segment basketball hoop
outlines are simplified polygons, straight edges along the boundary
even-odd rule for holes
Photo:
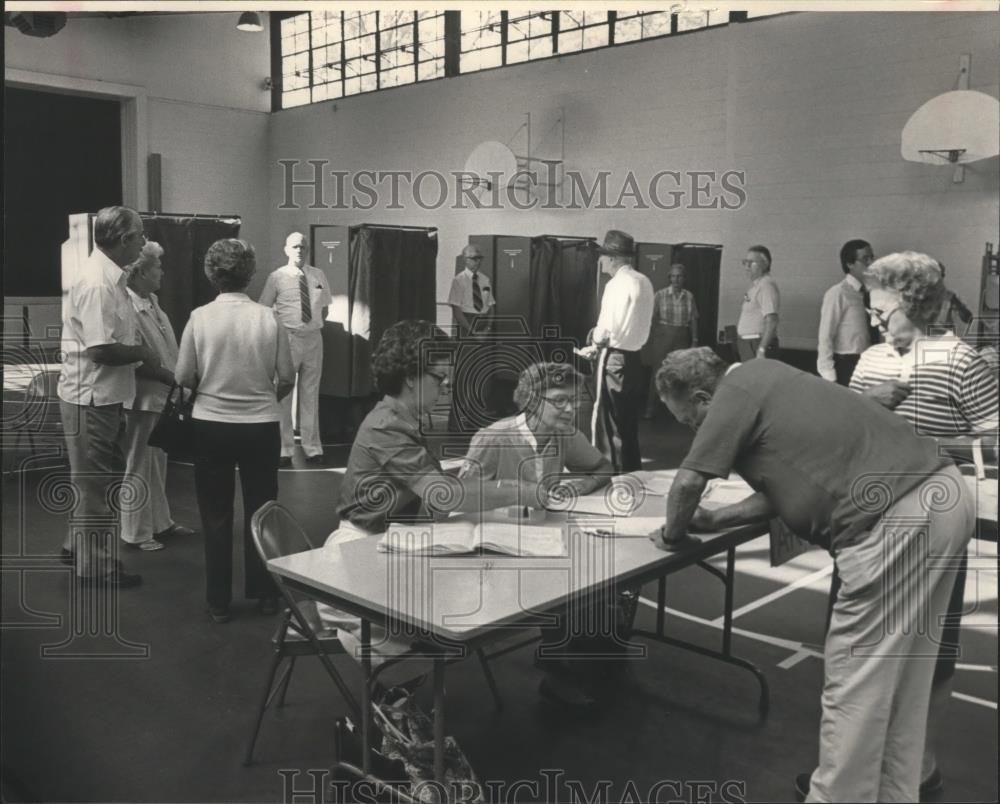
[[[480,188],[490,191],[503,188],[515,180],[518,169],[517,159],[509,147],[497,141],[486,141],[477,145],[468,158],[464,168],[465,174],[458,179],[462,185]]]
[[[991,96],[974,90],[955,90],[935,97],[923,104],[909,119],[903,129],[901,137],[901,156],[909,161],[931,164],[948,164],[960,166],[996,156],[1000,151],[998,132],[1000,132],[1000,102]]]

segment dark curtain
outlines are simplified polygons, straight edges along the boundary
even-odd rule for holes
[[[680,262],[687,270],[687,287],[694,295],[699,314],[698,338],[701,345],[715,345],[718,339],[718,322],[720,274],[722,247],[714,245],[692,244],[680,244],[674,247],[673,262]]]
[[[371,368],[371,354],[385,330],[396,322],[406,319],[422,319],[434,322],[436,314],[436,270],[437,242],[436,231],[427,229],[410,230],[373,227],[356,227],[351,234],[349,291],[351,345],[351,397],[367,397],[375,392]]]
[[[211,244],[220,239],[239,237],[240,219],[226,218],[169,218],[152,215],[142,215],[145,233],[148,239],[158,242],[164,249],[162,260],[163,278],[158,297],[160,305],[169,318],[179,339],[192,310],[213,300],[217,294],[204,274],[204,256]]]
[[[371,281],[372,273],[374,232],[360,227],[351,233],[350,257],[350,291],[349,295],[351,343],[350,392],[351,397],[366,397],[374,392],[370,363],[371,359],[372,285]]]
[[[578,347],[585,344],[587,334],[596,322],[599,312],[599,300],[596,293],[597,275],[597,253],[592,243],[585,241],[569,241],[562,244],[557,282],[559,304],[558,317],[562,337],[572,338]]]
[[[530,285],[531,291],[527,314],[529,332],[536,338],[541,337],[544,329],[548,326],[558,324],[558,316],[559,300],[555,280],[558,274],[559,244],[554,238],[541,237],[532,239],[530,271]]]

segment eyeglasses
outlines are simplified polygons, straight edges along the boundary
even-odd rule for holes
[[[433,378],[437,381],[439,386],[447,382],[450,382],[451,377],[447,374],[439,374],[431,371],[427,371],[424,373]]]
[[[871,321],[883,329],[888,329],[888,325],[892,315],[901,308],[895,307],[888,311],[885,311],[879,308],[866,308]]]
[[[483,260],[485,258],[482,256],[468,256],[464,259],[478,262]]]
[[[541,398],[559,410],[564,410],[579,407],[579,401],[573,397],[550,397],[544,396]]]

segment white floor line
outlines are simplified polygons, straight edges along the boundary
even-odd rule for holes
[[[742,636],[789,650],[796,654],[800,653],[822,659],[823,653],[807,647],[799,642],[772,636],[735,627],[731,630],[734,635]],[[723,624],[692,615],[686,612],[665,607],[665,613],[696,623],[721,630]],[[657,604],[653,601],[640,596],[640,602],[656,610]]]
[[[780,669],[789,669],[807,658],[824,659],[823,653],[805,646],[802,643],[734,627],[732,633],[792,651],[791,655],[777,664]],[[713,620],[708,620],[682,611],[664,607],[664,613],[692,622],[721,630],[722,625]],[[994,710],[998,710],[998,703],[989,700],[957,692],[952,692],[953,698]],[[997,669],[987,665],[977,665],[959,664],[956,668],[984,672]],[[656,602],[640,596],[639,602],[655,610],[657,606]]]
[[[995,702],[958,692],[953,692],[952,697],[960,700],[994,710],[998,710],[998,704]]]
[[[800,588],[810,585],[816,581],[828,576],[832,573],[832,564],[800,578],[793,582],[741,607],[733,612],[733,619],[755,610]],[[713,621],[713,625],[722,625],[725,616],[720,616]]]
[[[999,668],[995,665],[972,664],[958,663],[956,665],[956,669],[971,672],[988,672],[997,673]]]

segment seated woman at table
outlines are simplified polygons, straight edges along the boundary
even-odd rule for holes
[[[481,430],[474,436],[460,473],[459,478],[478,478],[484,481],[520,480],[538,489],[537,495],[544,501],[543,493],[561,485],[572,493],[584,495],[607,485],[614,472],[612,465],[576,427],[576,416],[583,379],[568,363],[534,363],[521,373],[514,395],[514,404],[522,411],[515,416],[503,419]]]
[[[376,387],[385,395],[361,423],[350,453],[337,504],[340,526],[327,538],[326,548],[385,532],[389,523],[435,521],[454,513],[482,511],[521,503],[534,497],[534,490],[514,479],[486,487],[446,474],[428,447],[424,431],[443,387],[451,381],[451,342],[443,331],[428,321],[404,320],[385,330],[371,358]],[[322,604],[317,609],[325,625],[338,627],[341,641],[350,652],[358,645],[359,620]],[[372,628],[372,638],[382,654],[406,648],[405,640],[386,643],[380,629]]]
[[[608,484],[614,472],[612,464],[576,428],[576,412],[583,379],[568,363],[534,363],[521,373],[513,400],[521,412],[479,431],[473,439],[459,475],[461,479],[482,481],[486,487],[496,482],[519,480],[535,488],[541,505],[552,495],[557,499],[570,495],[585,495]],[[618,608],[604,595],[594,594],[588,612],[582,606],[558,611],[559,623],[542,628],[542,646],[535,664],[545,671],[539,690],[544,698],[554,703],[578,709],[594,707],[603,688],[601,676],[610,668],[592,660],[600,656],[617,656],[621,645],[609,631],[615,622],[619,634],[624,621]],[[589,623],[591,627],[587,634],[580,631]]]
[[[337,507],[340,525],[327,542],[339,543],[386,531],[387,523],[430,521],[444,518],[453,513],[481,511],[521,503],[535,496],[535,490],[514,478],[486,487],[446,474],[428,448],[425,435],[430,415],[445,385],[451,382],[451,343],[446,334],[429,321],[405,320],[390,327],[382,336],[371,359],[376,386],[384,395],[362,422],[350,453]]]

